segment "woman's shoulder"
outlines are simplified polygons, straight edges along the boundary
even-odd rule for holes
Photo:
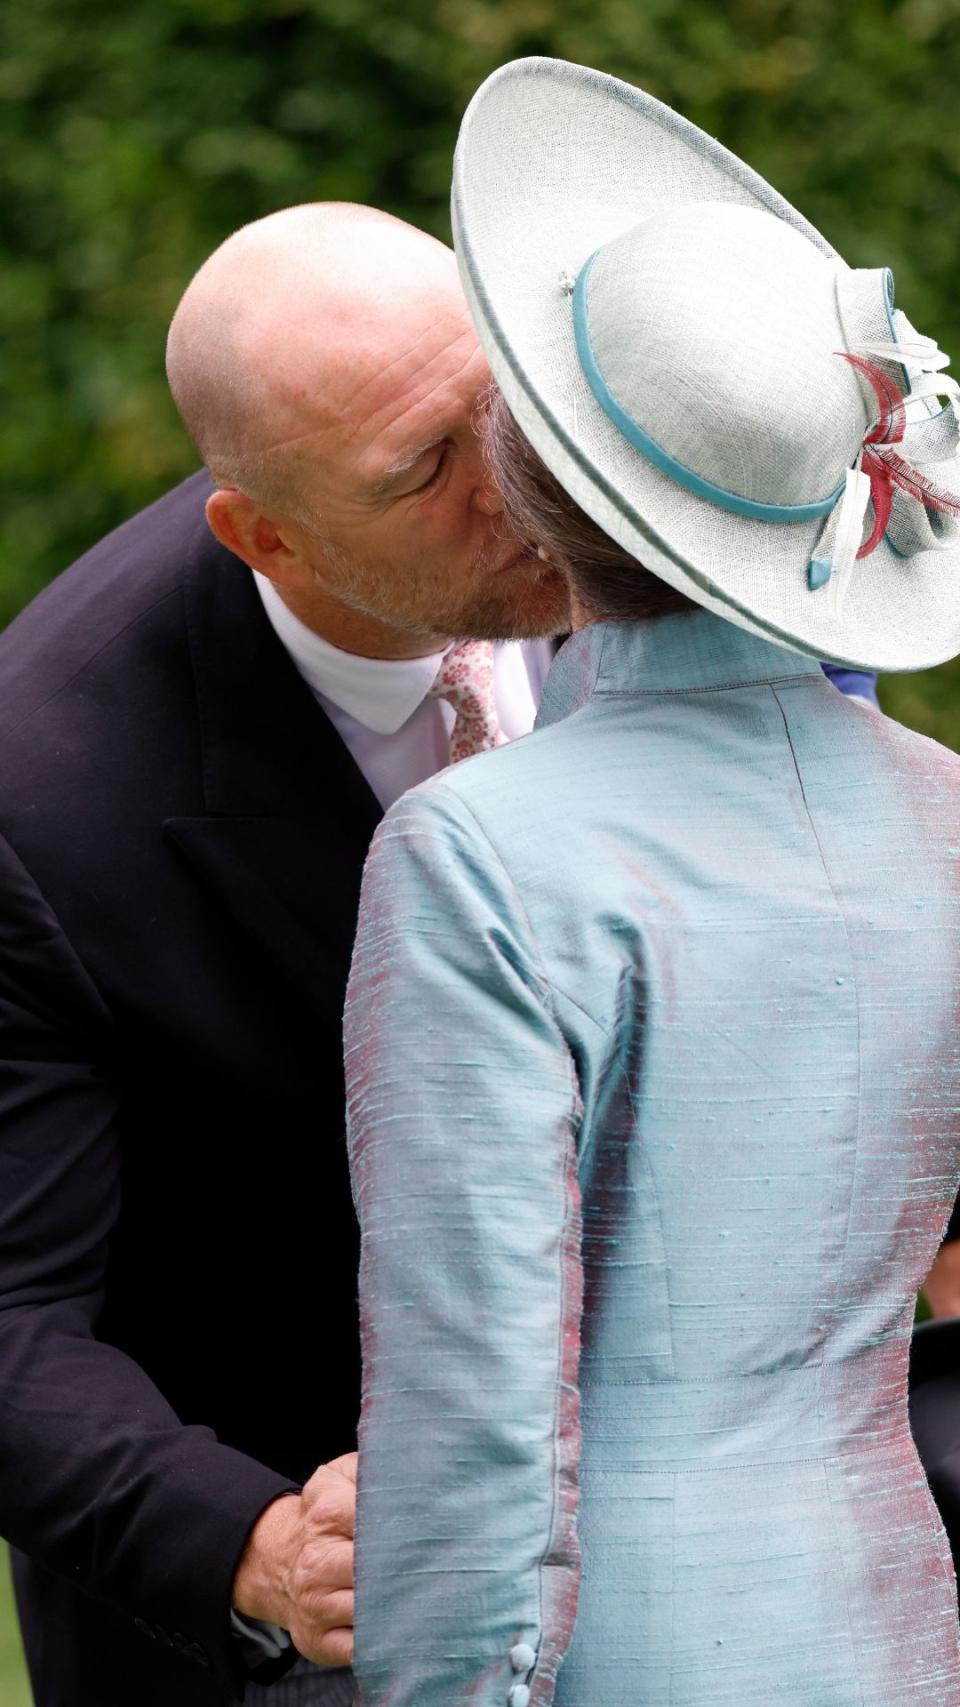
[[[544,811],[543,756],[551,729],[516,738],[507,745],[460,761],[405,792],[387,811],[374,838],[375,857],[393,863],[420,866],[435,874],[440,865],[452,861],[499,885],[512,883],[519,836],[528,844]]]
[[[451,813],[456,817],[473,817],[479,822],[509,820],[523,799],[529,803],[543,759],[551,743],[552,729],[543,729],[517,737],[504,746],[459,761],[407,791],[390,810],[393,815],[401,811],[442,815]]]

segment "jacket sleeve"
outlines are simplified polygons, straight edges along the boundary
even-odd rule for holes
[[[380,827],[367,864],[345,1022],[350,1162],[362,1237],[360,1300],[364,1363],[356,1548],[355,1668],[366,1707],[548,1707],[573,1626],[579,1576],[575,1521],[579,1418],[577,1379],[581,1290],[580,1219],[575,1142],[581,1107],[573,1060],[556,1021],[519,896],[490,844],[452,789],[434,782],[398,801]]]
[[[232,1580],[245,1538],[261,1510],[292,1484],[195,1426],[184,1426],[143,1370],[118,1349],[95,1338],[111,1234],[119,1212],[121,1145],[136,1136],[124,1133],[118,1049],[110,1014],[43,897],[12,850],[0,838],[0,1531],[9,1541],[215,1676],[225,1696],[234,1699],[245,1668],[229,1622]]]

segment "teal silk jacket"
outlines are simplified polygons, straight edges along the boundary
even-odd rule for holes
[[[356,1547],[356,1674],[370,1707],[960,1707],[957,1607],[950,1555],[907,1428],[906,1365],[915,1294],[936,1252],[960,1177],[960,759],[834,690],[817,666],[704,613],[582,629],[559,652],[534,734],[454,767],[403,797],[384,818],[368,862],[346,1018],[350,1161],[362,1234],[360,1286],[364,1360]]]

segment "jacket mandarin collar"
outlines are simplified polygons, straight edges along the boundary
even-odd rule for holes
[[[758,637],[706,611],[674,614],[641,622],[594,622],[577,631],[563,644],[548,678],[536,724],[539,729],[567,717],[595,695],[677,694],[808,676],[823,677],[818,662]]]

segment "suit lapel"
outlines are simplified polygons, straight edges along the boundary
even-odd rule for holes
[[[249,570],[217,544],[203,526],[185,574],[186,611],[201,733],[205,814],[166,819],[162,833],[191,865],[198,878],[278,971],[329,1021],[339,1026],[354,931],[363,860],[382,810],[338,734],[295,669],[266,618]]]

